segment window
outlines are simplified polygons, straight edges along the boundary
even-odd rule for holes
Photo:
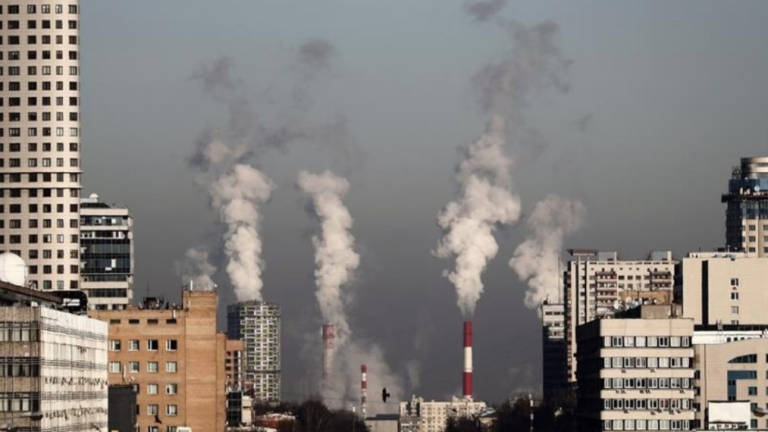
[[[178,392],[178,387],[176,383],[168,383],[170,384],[166,384],[166,394],[173,395],[177,394]],[[768,392],[768,387],[767,390]]]
[[[731,285],[734,286],[739,286],[739,279],[737,278],[731,278]],[[752,231],[754,228],[755,227],[752,227]]]
[[[731,313],[735,314],[739,314],[739,306],[731,306]]]
[[[151,361],[147,362],[147,372],[150,373],[157,373],[158,371],[158,362],[154,361]]]
[[[152,395],[154,395],[158,393],[158,385],[153,383],[151,383],[147,385],[147,394]]]
[[[121,341],[119,340],[110,340],[110,342],[109,347],[110,351],[120,351],[121,347]]]
[[[159,343],[157,339],[148,339],[147,342],[147,350],[150,351],[157,351],[159,347]]]
[[[109,372],[112,373],[120,373],[121,371],[121,366],[119,361],[110,361],[109,364]]]
[[[158,409],[158,405],[156,404],[148,404],[147,407],[147,415],[153,415],[151,416],[157,415],[159,411]]]
[[[757,387],[755,386],[749,386],[748,389],[748,395],[752,396],[756,396],[757,394]]]
[[[166,340],[166,351],[176,351],[177,349],[177,340],[173,339],[168,339],[170,340]]]
[[[139,373],[140,371],[140,362],[136,361],[132,361],[128,362],[128,372],[131,373]]]
[[[175,361],[167,361],[166,364],[166,372],[169,373],[175,373],[178,371],[177,362]]]
[[[166,407],[166,415],[171,416],[176,416],[178,412],[178,408],[177,405],[173,404],[168,404]]]

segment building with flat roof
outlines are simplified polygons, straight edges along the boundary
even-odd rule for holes
[[[401,401],[399,407],[399,416],[400,432],[443,432],[449,418],[470,417],[481,414],[487,407],[484,401],[474,401],[471,397],[453,398],[449,401],[426,401],[420,397],[412,396],[411,401]]]
[[[692,382],[694,377],[692,340],[693,334],[693,319],[680,317],[677,308],[667,305],[641,306],[615,318],[602,318],[579,326],[577,331],[578,343],[578,404],[579,426],[582,431],[639,430],[689,430],[693,427],[694,413],[693,403],[694,393]]]
[[[751,256],[768,256],[768,156],[742,158],[740,166],[733,169],[727,193],[722,195],[721,201],[726,204],[726,245],[729,251],[742,251]]]
[[[182,305],[173,305],[158,299],[147,299],[138,306],[131,305],[121,310],[90,310],[90,315],[109,324],[108,376],[110,384],[132,384],[138,390],[136,407],[138,430],[145,432],[162,432],[188,427],[195,431],[223,432],[226,422],[225,335],[216,331],[217,293],[213,291],[186,291],[182,292]]]

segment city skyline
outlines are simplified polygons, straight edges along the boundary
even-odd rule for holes
[[[247,85],[258,114],[278,118],[285,108],[281,98],[290,93],[293,58],[305,42],[320,38],[335,48],[330,69],[317,88],[307,89],[313,103],[310,118],[319,122],[342,117],[354,146],[330,153],[311,145],[268,153],[258,163],[278,184],[271,201],[264,206],[264,297],[283,307],[284,372],[313,366],[314,356],[303,353],[304,337],[318,333],[321,322],[315,306],[310,218],[305,215],[300,193],[294,185],[299,170],[333,168],[350,179],[349,205],[362,262],[354,283],[355,301],[348,309],[353,327],[368,341],[381,345],[391,368],[403,377],[418,371],[419,379],[406,382],[406,391],[433,398],[459,393],[460,331],[450,331],[450,344],[432,344],[433,339],[458,327],[461,319],[450,282],[440,275],[449,264],[429,254],[440,235],[434,218],[455,193],[452,169],[459,159],[455,149],[479,137],[485,119],[476,113],[468,84],[474,70],[509,47],[496,27],[479,23],[462,13],[461,2],[420,4],[412,11],[384,10],[365,41],[352,41],[353,25],[334,26],[328,10],[312,7],[238,5],[216,11],[234,25],[212,29],[214,42],[200,41],[207,33],[186,34],[184,28],[198,28],[208,6],[200,4],[172,16],[173,3],[162,5],[139,32],[130,25],[134,13],[118,3],[103,2],[83,8],[83,69],[84,190],[127,205],[136,214],[136,297],[142,296],[148,283],[152,293],[175,297],[182,282],[172,270],[187,248],[206,243],[213,254],[220,254],[220,227],[186,162],[204,125],[217,126],[225,122],[218,106],[202,95],[200,83],[191,78],[202,68],[223,55],[232,60],[234,74]],[[717,68],[702,72],[694,58],[670,57],[713,22],[726,29],[730,18],[704,14],[700,26],[672,27],[687,8],[671,7],[665,19],[636,5],[605,8],[604,15],[630,23],[631,12],[646,11],[637,21],[671,38],[666,46],[651,45],[646,59],[623,57],[620,50],[644,39],[637,29],[619,29],[603,24],[588,29],[573,8],[520,3],[511,5],[501,14],[530,26],[550,18],[559,25],[559,44],[566,57],[575,61],[568,72],[572,91],[534,103],[533,119],[548,146],[516,150],[518,165],[513,174],[522,199],[523,217],[549,192],[584,201],[587,209],[585,224],[565,244],[623,251],[626,258],[639,257],[653,249],[671,249],[678,255],[690,250],[715,248],[724,244],[724,208],[718,196],[726,191],[730,170],[741,156],[760,155],[765,147],[765,129],[755,120],[764,113],[758,85],[752,95],[743,95],[745,82],[718,82],[719,74],[739,73],[719,63],[729,48],[740,44],[739,56],[748,51],[741,45],[760,38],[741,28],[733,34],[707,33],[723,51],[702,55]],[[524,354],[513,349],[519,343],[537,346],[539,334],[537,314],[523,307],[524,286],[506,264],[528,231],[521,223],[497,233],[500,251],[483,276],[487,292],[479,301],[475,321],[476,395],[494,401],[513,391],[539,385],[539,349]],[[326,18],[294,34],[278,37],[269,20],[307,19],[313,13]],[[709,109],[729,96],[742,98],[734,114],[721,113],[720,132],[708,123]],[[432,27],[410,40],[386,35],[386,24],[401,23],[404,34],[417,29],[432,12]],[[302,390],[298,374],[285,373],[285,398],[298,398]],[[226,274],[222,271],[215,276],[224,305],[234,301]],[[133,64],[154,64],[156,73],[133,75],[119,72]],[[611,75],[598,82],[589,75],[612,63],[621,60]],[[451,26],[462,30],[452,34],[455,52],[437,44]],[[115,8],[123,19],[106,26],[105,14]],[[359,6],[349,6],[349,16],[363,18],[369,13]],[[446,67],[445,76],[430,83],[436,63]],[[761,53],[754,62],[754,77],[767,67]],[[715,81],[732,93],[706,95]],[[642,59],[670,65],[643,71]],[[491,334],[509,314],[522,317]],[[262,12],[253,22],[240,18],[252,10]],[[699,222],[681,229],[680,221],[697,216]],[[685,111],[673,128],[665,118]],[[739,143],[729,139],[731,129],[739,129]],[[589,38],[598,38],[595,48],[587,49]],[[675,97],[689,103],[670,105]],[[255,39],[254,51],[243,49]],[[326,105],[330,114],[315,112]],[[391,310],[406,318],[392,319]],[[426,151],[435,156],[421,160]]]

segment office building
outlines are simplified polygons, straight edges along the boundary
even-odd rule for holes
[[[101,202],[97,194],[93,194],[80,200],[80,219],[81,289],[87,294],[89,309],[124,309],[133,299],[134,263],[133,218],[127,208]]]
[[[426,401],[420,397],[412,396],[411,400],[400,402],[399,407],[400,432],[443,432],[449,418],[470,417],[479,415],[487,409],[485,402],[475,401],[471,398],[461,398],[453,397],[451,401]]]
[[[736,325],[768,324],[768,317],[765,312],[768,304],[768,257],[762,258],[734,252],[692,252],[687,255],[678,267],[681,275],[681,285],[675,289],[681,293],[684,316],[694,319],[695,324],[704,326],[721,324]]]
[[[194,431],[223,432],[226,423],[225,335],[216,331],[217,294],[212,291],[186,291],[182,292],[182,305],[175,305],[156,299],[145,299],[140,306],[129,306],[121,310],[90,310],[90,315],[109,324],[108,376],[110,385],[131,384],[137,389],[137,423],[141,432],[175,432],[187,426]]]
[[[46,2],[2,2],[0,37],[3,41],[4,55],[0,60],[1,80],[0,103],[0,251],[9,251],[21,256],[29,266],[29,286],[44,290],[75,290],[79,288],[79,207],[81,172],[80,165],[79,4],[78,0],[53,0]]]
[[[628,260],[620,259],[617,252],[605,252],[570,249],[571,259],[568,263],[564,277],[565,313],[565,335],[567,351],[568,381],[574,384],[576,377],[576,327],[601,317],[611,316],[618,311],[641,304],[670,304],[673,300],[675,264],[670,251],[654,251],[644,260]]]
[[[565,305],[561,303],[552,303],[545,301],[541,306],[542,330],[542,355],[543,393],[545,399],[553,400],[561,396],[568,387],[567,364],[567,349],[565,339]]]
[[[244,346],[243,356],[244,364],[243,380],[245,388],[252,391],[254,402],[279,402],[280,398],[281,384],[280,322],[281,318],[279,306],[272,303],[253,301],[248,301],[235,304],[229,306],[227,314],[228,339],[242,339]]]
[[[742,251],[751,256],[768,256],[768,157],[750,157],[742,158],[740,167],[734,168],[730,179],[727,193],[722,195],[722,202],[726,203],[726,245],[729,251]]]
[[[692,381],[694,377],[692,336],[694,332],[692,319],[679,317],[679,307],[666,305],[645,305],[622,313],[613,318],[603,318],[578,326],[578,404],[579,426],[582,431],[635,430],[691,430],[694,424],[693,391]]]

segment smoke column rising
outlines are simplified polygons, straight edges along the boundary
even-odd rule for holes
[[[545,199],[537,203],[527,221],[527,225],[533,234],[516,248],[513,257],[509,260],[509,265],[521,280],[528,285],[524,302],[529,309],[536,309],[545,299],[557,299],[560,276],[558,269],[561,268],[560,253],[563,247],[564,237],[579,229],[582,225],[586,212],[584,205],[578,201],[567,200],[555,195],[548,195]]]

